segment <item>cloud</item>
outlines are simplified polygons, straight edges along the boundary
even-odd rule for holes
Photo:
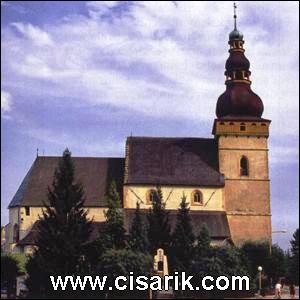
[[[297,164],[299,161],[299,148],[296,146],[286,146],[288,145],[283,146],[277,145],[273,145],[270,149],[269,155],[270,163],[273,164],[285,164],[290,163]]]
[[[36,141],[37,145],[42,145],[46,144],[51,145],[52,149],[59,149],[60,152],[67,147],[73,152],[75,156],[86,156],[88,152],[89,156],[102,156],[106,157],[108,156],[113,157],[122,156],[123,158],[125,149],[124,146],[124,141],[117,141],[109,137],[100,139],[102,141],[97,142],[91,137],[90,137],[85,134],[71,134],[67,132],[61,132],[47,128],[42,128],[28,127],[21,130],[23,136],[29,137]],[[42,154],[44,151],[44,149],[40,149]],[[49,150],[47,148],[47,153]]]
[[[23,34],[24,37],[31,40],[34,45],[41,46],[54,46],[52,39],[48,33],[37,27],[31,24],[15,23],[11,23],[11,26],[15,27],[19,32]]]
[[[227,38],[232,26],[232,8],[227,2],[186,2],[122,1],[93,1],[86,3],[89,15],[72,17],[41,28],[33,25],[19,22],[11,24],[17,31],[6,28],[3,34],[4,69],[13,76],[4,77],[4,85],[27,85],[35,89],[42,87],[41,92],[46,99],[55,93],[95,107],[107,104],[146,115],[153,115],[162,118],[212,121],[218,96],[224,91],[224,65],[227,58]],[[289,2],[283,4],[275,2],[271,5],[261,2],[244,2],[240,6],[238,24],[244,34],[246,42],[246,53],[251,63],[253,90],[261,96],[265,105],[265,117],[276,120],[271,127],[272,133],[283,135],[290,131],[290,124],[297,125],[298,119],[298,101],[294,100],[299,98],[297,57],[298,53],[298,14],[295,9],[296,4]],[[287,55],[286,46],[292,44]],[[289,15],[289,23],[285,22]]]
[[[11,111],[12,107],[12,97],[10,93],[1,90],[1,114],[4,114]]]
[[[87,2],[87,8],[88,6],[90,16],[96,18],[104,16],[112,12],[112,9],[118,5],[120,1],[100,1],[102,2],[96,1],[91,1]]]

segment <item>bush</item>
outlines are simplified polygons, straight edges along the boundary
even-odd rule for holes
[[[153,261],[151,256],[144,254],[140,252],[134,252],[130,250],[116,250],[112,249],[107,251],[101,256],[100,262],[98,266],[98,270],[97,274],[103,276],[108,275],[109,277],[107,282],[105,286],[107,287],[111,286],[112,288],[114,285],[114,279],[118,276],[124,276],[129,277],[131,271],[135,276],[151,276],[151,272],[153,264]],[[115,289],[111,291],[106,290],[108,297],[112,298],[116,298],[120,297],[125,298],[146,298],[148,291],[139,291],[135,288],[134,291],[123,290],[125,291],[119,291]]]
[[[20,274],[21,273],[26,273],[26,265],[28,258],[28,256],[24,253],[15,253],[10,255],[16,260],[18,264]]]
[[[16,277],[17,277],[20,270],[19,266],[18,265],[18,261],[11,255],[5,254],[1,254],[1,289],[6,289],[8,297],[12,294],[15,294],[16,282]]]

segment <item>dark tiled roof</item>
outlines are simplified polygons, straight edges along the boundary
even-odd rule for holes
[[[84,188],[86,201],[85,202],[85,206],[90,207],[102,207],[107,205],[105,195],[110,183],[114,179],[117,183],[119,192],[122,196],[122,189],[124,174],[124,158],[97,158],[73,157],[75,169],[75,182],[81,182]],[[52,183],[55,170],[58,166],[60,157],[37,157],[29,171],[25,177],[19,188],[9,205],[9,207],[20,206],[44,206],[43,202],[47,201],[47,188],[52,186]]]
[[[22,246],[35,245],[35,243],[38,237],[38,225],[39,221],[36,221],[26,236],[17,243],[18,246]],[[99,235],[99,234],[104,227],[105,222],[92,222],[92,228],[91,233],[89,237],[88,241],[92,241],[96,239]]]
[[[224,176],[218,172],[218,148],[216,139],[192,138],[170,138],[148,137],[128,137],[126,148],[126,165],[127,167],[125,179],[125,184],[150,184],[173,185],[204,186],[224,186]]]
[[[191,220],[194,233],[197,236],[201,227],[201,225],[205,223],[208,227],[210,234],[211,238],[215,240],[222,240],[230,238],[230,234],[228,222],[225,212],[211,211],[190,211]],[[35,245],[35,242],[38,236],[38,225],[39,221],[36,221],[27,235],[23,239],[18,242],[18,246]],[[94,241],[105,227],[105,222],[92,222],[92,230],[88,241]],[[124,217],[124,227],[128,233],[131,226],[131,223],[134,217],[135,209],[123,209]],[[169,210],[169,220],[172,230],[174,229],[176,224],[177,218],[177,210]],[[146,223],[146,216],[149,211],[145,209],[141,210],[142,216]]]
[[[36,221],[33,225],[28,234],[16,244],[19,246],[35,245],[35,240],[37,239],[38,235],[38,225],[39,221]]]
[[[195,235],[197,236],[201,227],[204,222],[208,227],[211,238],[216,239],[230,238],[230,232],[227,217],[225,212],[215,211],[190,211],[190,215],[191,217],[193,230]],[[126,230],[129,231],[134,215],[136,209],[124,209],[124,225]],[[169,220],[172,230],[174,229],[176,224],[177,218],[177,210],[169,210]],[[145,221],[146,215],[148,212],[148,210],[140,210],[143,216]]]

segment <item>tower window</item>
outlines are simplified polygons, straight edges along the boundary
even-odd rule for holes
[[[240,161],[240,176],[249,176],[249,164],[248,160],[246,156],[242,156],[241,160]]]
[[[253,123],[250,125],[255,126],[256,126],[256,123]]]
[[[202,191],[197,190],[193,192],[192,199],[192,203],[197,205],[201,205],[202,207],[203,203],[203,196],[201,192]]]
[[[25,212],[26,216],[30,216],[30,207],[28,206],[25,207]]]
[[[241,123],[240,125],[240,129],[241,131],[245,131],[246,129],[245,123]]]
[[[266,124],[264,123],[262,123],[261,126],[266,126]]]
[[[232,122],[230,122],[229,125],[234,125],[234,123]]]

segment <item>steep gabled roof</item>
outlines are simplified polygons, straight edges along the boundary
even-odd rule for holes
[[[199,186],[224,186],[224,176],[218,170],[218,145],[216,139],[192,138],[171,138],[149,137],[128,137],[126,147],[125,180],[124,184],[145,184],[176,185]]]
[[[82,183],[85,193],[85,206],[90,207],[100,207],[107,206],[105,195],[111,181],[115,179],[119,191],[122,196],[122,189],[124,174],[124,158],[99,158],[73,157],[75,169],[75,181]],[[52,186],[53,178],[55,170],[58,166],[60,157],[50,157],[40,156],[42,157],[37,157],[9,205],[9,208],[16,206],[44,206],[44,202],[47,202],[47,188]]]

